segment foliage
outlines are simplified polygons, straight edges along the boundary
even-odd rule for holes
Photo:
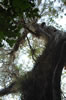
[[[21,26],[20,21],[26,17],[26,18],[30,18],[30,19],[35,17],[39,17],[38,10],[39,9],[35,8],[35,6],[34,1],[30,2],[29,0],[3,0],[0,4],[0,45],[1,47],[1,42],[3,39],[7,41],[11,47],[12,45],[13,47],[13,43],[14,44],[16,40],[17,39],[15,38],[20,36],[20,32],[19,32],[22,27],[22,24]]]
[[[2,46],[1,42],[2,42],[3,39],[7,41],[8,42],[10,46],[14,46],[13,45],[16,41],[17,39],[16,38],[21,36],[20,31],[20,30],[23,26],[23,19],[26,23],[26,20],[30,20],[34,19],[33,20],[37,18],[37,20],[40,16],[42,17],[43,15],[43,17],[48,15],[48,16],[50,20],[47,20],[47,22],[53,22],[55,23],[53,16],[56,17],[58,17],[60,12],[63,12],[64,11],[63,4],[64,3],[65,5],[65,0],[62,0],[62,3],[61,0],[59,0],[58,5],[60,2],[60,6],[55,7],[53,6],[56,2],[57,1],[53,1],[47,0],[49,1],[44,0],[44,3],[41,5],[43,5],[41,11],[40,10],[40,8],[36,7],[36,5],[34,1],[35,0],[2,0],[0,3],[0,46]],[[39,6],[40,6],[42,2],[39,0],[37,1]],[[40,11],[40,13],[38,12]]]

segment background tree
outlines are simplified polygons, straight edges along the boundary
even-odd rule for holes
[[[21,48],[23,50],[25,48],[29,54],[29,57],[31,57],[32,55],[33,63],[35,63],[38,56],[44,48],[47,43],[52,39],[52,37],[56,38],[58,41],[57,37],[55,37],[58,32],[58,37],[63,33],[64,35],[64,33],[60,31],[53,27],[46,26],[45,23],[42,23],[42,18],[43,20],[43,21],[50,25],[50,24],[54,23],[56,24],[54,20],[56,18],[60,15],[62,18],[61,13],[61,12],[65,11],[64,8],[66,4],[66,2],[63,0],[61,0],[57,1],[57,4],[59,1],[60,5],[59,7],[58,5],[56,9],[53,5],[56,3],[56,1],[50,1],[52,0],[45,1],[47,0],[42,1],[38,0],[37,1],[31,0],[4,0],[0,2],[0,43],[1,67],[0,69],[1,73],[1,86],[5,87],[4,88],[4,90],[1,90],[0,95],[2,96],[6,94],[17,92],[22,92],[22,82],[23,84],[24,80],[27,80],[26,77],[30,77],[28,80],[30,79],[33,80],[32,76],[34,73],[34,71],[29,73],[30,74],[24,75],[23,74],[22,70],[20,73],[21,67],[16,66],[15,60],[18,56],[18,54],[20,51]],[[39,23],[38,25],[39,19],[41,19],[41,24]],[[38,48],[39,42],[40,43],[39,50]],[[41,4],[43,5],[41,9]],[[35,79],[38,80],[38,77]],[[54,44],[49,43],[52,45]],[[44,18],[47,17],[47,19]],[[29,47],[29,49],[26,48]],[[24,65],[25,64],[21,65],[24,66]],[[26,82],[28,83],[30,81]],[[11,84],[11,85],[8,84],[12,83]],[[27,86],[28,88],[30,87],[28,86]],[[46,73],[43,69],[44,72]],[[44,74],[43,76],[45,77]],[[28,89],[27,91],[29,92]],[[37,66],[36,64],[35,66]],[[30,33],[32,34],[29,34]],[[39,39],[40,38],[42,39]],[[33,42],[34,41],[36,42]],[[40,61],[41,63],[41,60]],[[42,77],[42,74],[41,75]],[[35,75],[34,76],[35,78]]]

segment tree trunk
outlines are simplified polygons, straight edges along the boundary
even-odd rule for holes
[[[46,38],[48,42],[46,48],[43,52],[41,56],[39,57],[38,58],[35,65],[33,69],[30,73],[30,75],[28,72],[28,77],[25,78],[27,79],[22,80],[21,87],[20,93],[21,92],[23,97],[22,100],[24,99],[25,100],[61,100],[61,96],[60,81],[62,69],[63,68],[65,63],[66,57],[65,50],[66,52],[66,36],[64,32],[62,32],[51,26],[45,26],[47,25],[42,26],[37,24],[32,24],[32,28],[30,27],[24,26],[28,31],[33,32],[31,33],[37,36],[43,36],[45,40],[45,38]],[[12,86],[9,91],[9,88],[10,87],[5,88],[10,92],[8,93],[14,92],[12,88],[14,87]],[[4,90],[0,91],[0,95],[9,94],[7,93],[1,92]],[[28,26],[30,26],[29,24]],[[16,82],[15,83],[16,85]]]

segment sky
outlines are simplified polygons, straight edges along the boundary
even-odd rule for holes
[[[63,18],[60,18],[60,17],[54,20],[59,24],[60,25],[61,25],[65,32],[66,30],[66,16],[63,16]]]
[[[64,6],[64,12],[63,13],[59,13],[59,14],[58,18],[54,18],[55,22],[60,26],[60,24],[65,32],[66,30],[66,16],[63,14],[66,14],[66,6]],[[60,4],[62,4],[62,2],[58,3],[60,2],[57,2],[62,0],[55,0],[56,1],[55,2],[53,6],[56,10],[58,6],[59,8]],[[47,17],[43,16],[39,21],[39,23],[43,22],[44,21],[48,21],[46,20],[50,17],[46,16]],[[40,12],[42,7],[42,6],[45,0],[42,0],[42,2],[40,6],[39,5],[40,8]],[[62,18],[59,16],[64,16]],[[50,1],[54,1],[54,0],[50,0]],[[40,1],[41,0],[39,0],[39,1]],[[49,0],[47,0],[47,1],[48,1]]]

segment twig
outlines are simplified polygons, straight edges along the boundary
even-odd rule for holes
[[[28,43],[32,54],[32,59],[36,62],[35,58],[34,57],[35,49],[33,49],[27,36]]]

